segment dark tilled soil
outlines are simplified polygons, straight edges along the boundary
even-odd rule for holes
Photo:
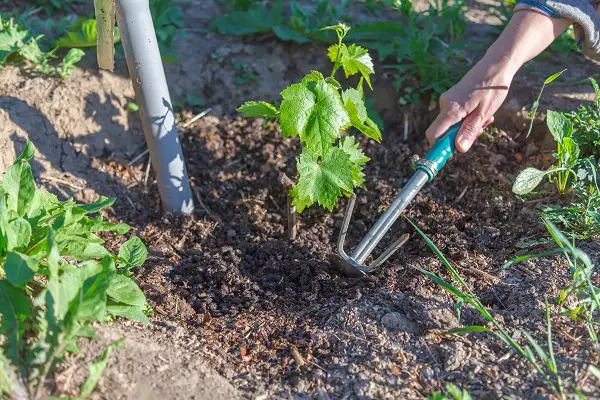
[[[446,336],[442,332],[462,325],[485,325],[487,321],[466,306],[458,322],[454,299],[411,266],[421,266],[450,279],[444,269],[417,234],[378,273],[362,278],[347,278],[332,264],[344,202],[331,214],[312,207],[301,215],[299,236],[293,243],[286,239],[285,192],[277,177],[282,172],[294,177],[294,158],[299,152],[298,142],[278,136],[278,127],[257,120],[204,118],[185,133],[182,141],[192,179],[204,205],[193,218],[158,218],[159,205],[150,186],[145,212],[134,211],[122,200],[116,211],[122,219],[133,221],[137,232],[151,247],[151,261],[136,275],[160,321],[175,322],[202,343],[207,359],[246,397],[322,398],[324,391],[332,398],[421,398],[451,382],[469,389],[475,398],[501,398],[503,394],[528,399],[549,397],[532,370],[492,335]],[[405,215],[428,233],[494,315],[512,332],[523,327],[541,338],[544,333],[544,296],[555,296],[568,280],[568,269],[556,259],[528,262],[507,271],[500,270],[503,262],[517,254],[516,242],[540,237],[545,232],[537,217],[538,203],[519,203],[509,190],[515,174],[527,164],[543,165],[548,156],[538,152],[527,157],[527,146],[498,131],[482,138],[468,154],[458,156],[419,194]],[[420,137],[406,144],[393,134],[387,134],[383,147],[360,139],[372,161],[366,166],[367,181],[365,190],[360,190],[349,241],[355,244],[411,175],[410,156],[426,152]],[[581,373],[584,358],[590,357],[585,340],[576,340],[581,329],[557,318],[556,342],[557,354],[570,374]],[[393,236],[411,230],[404,220],[397,223]],[[598,395],[598,387],[588,386],[590,395]]]

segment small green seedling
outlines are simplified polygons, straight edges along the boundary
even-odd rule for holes
[[[61,202],[53,194],[36,188],[29,162],[36,151],[29,141],[24,151],[2,177],[0,188],[0,398],[22,398],[35,399],[46,398],[45,381],[67,354],[78,351],[77,342],[80,338],[95,338],[92,324],[101,323],[119,316],[149,324],[146,314],[148,307],[145,296],[133,280],[126,275],[131,269],[142,265],[147,257],[147,250],[139,238],[130,239],[121,246],[118,256],[111,254],[103,245],[103,241],[97,234],[102,232],[122,235],[129,231],[129,226],[105,221],[100,211],[112,205],[115,200],[103,197],[93,204],[77,204],[71,199]],[[110,351],[120,345],[119,341],[111,346],[100,360],[90,366],[90,375],[82,390],[82,398],[92,391],[105,365]]]
[[[374,72],[372,60],[367,50],[354,44],[347,46],[343,41],[350,29],[347,25],[341,24],[323,29],[336,31],[339,42],[328,49],[328,56],[334,65],[330,76],[326,77],[320,72],[314,71],[307,75],[298,83],[292,85],[281,92],[282,100],[279,108],[269,103],[252,101],[244,104],[237,110],[247,117],[260,117],[280,121],[282,135],[288,137],[299,137],[302,145],[302,153],[297,159],[298,180],[289,193],[298,213],[316,203],[332,211],[338,199],[341,195],[350,196],[353,191],[364,184],[363,166],[369,159],[362,151],[353,136],[345,135],[348,128],[353,127],[375,141],[381,142],[382,137],[378,126],[368,115],[364,100],[363,86],[365,82],[371,88],[371,76]],[[335,77],[340,69],[344,71],[346,77],[360,74],[360,79],[357,87],[344,89]]]
[[[551,182],[555,182],[559,193],[563,194],[569,191],[570,187],[569,183],[577,179],[576,167],[580,162],[580,149],[578,144],[573,137],[573,124],[567,119],[563,113],[552,111],[548,111],[547,120],[547,125],[557,145],[557,151],[554,155],[558,164],[544,171],[531,167],[525,169],[517,176],[512,189],[515,194],[520,195],[526,195],[535,189],[542,181],[547,176]]]

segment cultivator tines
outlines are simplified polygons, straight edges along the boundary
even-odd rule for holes
[[[346,252],[344,248],[345,239],[352,215],[356,199],[354,194],[349,203],[343,222],[338,242],[338,253],[340,257],[340,264],[344,272],[351,275],[362,275],[372,272],[378,268],[396,252],[409,238],[409,234],[404,234],[383,252],[374,262],[367,267],[364,263],[410,202],[427,182],[431,181],[456,150],[454,143],[461,124],[459,123],[450,128],[435,144],[425,157],[417,163],[415,173],[386,211],[370,230],[350,256]]]
[[[345,273],[349,275],[362,275],[373,272],[377,269],[386,261],[401,247],[407,242],[410,236],[409,234],[404,234],[387,248],[385,251],[368,266],[363,265],[365,261],[370,255],[380,239],[374,239],[381,230],[377,231],[372,235],[367,235],[355,250],[350,257],[344,249],[345,240],[352,215],[356,199],[354,194],[350,200],[343,221],[338,242],[338,252],[341,259],[340,265]],[[391,227],[397,217],[388,225]],[[379,236],[382,237],[389,227]],[[378,224],[369,232],[371,234]]]

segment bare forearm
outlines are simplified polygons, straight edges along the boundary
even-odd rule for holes
[[[489,64],[500,64],[510,72],[513,76],[522,65],[534,58],[542,52],[561,34],[573,23],[569,20],[552,18],[534,11],[526,10],[516,12],[501,35],[496,41],[488,50],[481,62]]]

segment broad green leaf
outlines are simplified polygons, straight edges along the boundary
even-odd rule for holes
[[[99,259],[111,254],[99,243],[90,242],[81,236],[78,240],[70,240],[59,244],[60,255],[72,257],[79,261],[85,261],[93,259]]]
[[[329,77],[325,78],[325,81],[334,88],[338,90],[342,89],[342,88],[341,84],[334,78],[332,77]]]
[[[306,208],[316,203],[332,211],[336,203],[338,197],[342,195],[342,190],[346,192],[352,192],[356,166],[352,164],[348,155],[342,150],[338,148],[332,148],[319,164],[319,156],[309,148],[304,148],[302,154],[298,158],[297,163],[298,171],[300,176],[298,182],[293,188],[290,193],[294,200],[293,202],[298,212],[302,212]]]
[[[549,110],[547,114],[547,125],[550,131],[556,142],[561,143],[564,137],[568,136],[568,125],[570,123],[563,113]]]
[[[353,136],[346,136],[339,141],[338,147],[346,153],[350,158],[350,162],[354,164],[353,173],[353,183],[354,187],[360,187],[365,183],[364,174],[362,170],[363,165],[371,159],[365,155],[359,147],[358,143],[355,143],[355,140]]]
[[[90,233],[107,232],[112,232],[121,235],[127,233],[130,229],[129,225],[121,223],[122,224],[117,224],[107,221],[103,221],[103,218],[100,214],[97,218],[91,219],[84,217],[76,223],[69,226],[64,235],[86,235]]]
[[[23,218],[17,218],[8,224],[7,239],[7,251],[18,250],[25,250],[31,238],[32,231],[31,226],[28,221]]]
[[[89,375],[82,387],[81,391],[79,395],[78,400],[83,400],[91,394],[95,388],[102,374],[108,363],[111,353],[116,349],[122,347],[124,343],[124,339],[114,342],[108,346],[99,359],[90,364],[89,369]]]
[[[577,142],[575,141],[570,137],[564,137],[562,143],[562,144],[566,150],[569,158],[569,162],[571,163],[575,163],[579,158],[580,152],[580,148]]]
[[[69,294],[63,292],[64,287],[61,283],[59,277],[59,271],[60,267],[59,262],[60,257],[57,246],[54,240],[54,233],[51,229],[48,234],[47,244],[49,251],[47,259],[48,271],[48,281],[46,286],[47,290],[46,298],[47,316],[48,323],[51,330],[56,330],[59,325],[59,321],[63,319],[69,307],[69,303],[72,299]],[[74,283],[69,289],[75,294],[83,280],[72,280],[75,282],[67,282],[67,284]],[[70,280],[68,274],[65,274],[64,279]],[[68,295],[65,298],[64,294]]]
[[[116,198],[108,198],[102,195],[96,202],[88,204],[78,205],[79,208],[85,211],[86,214],[91,214],[96,213],[100,211],[105,208],[110,207],[115,204]]]
[[[539,185],[542,180],[549,172],[545,171],[541,171],[535,168],[529,167],[519,173],[514,183],[512,190],[514,194],[521,195],[525,195],[529,193],[535,189]]]
[[[235,110],[241,113],[246,117],[261,117],[275,119],[279,117],[279,111],[273,105],[263,101],[250,101],[245,103]]]
[[[65,37],[59,39],[55,42],[55,46],[67,48],[78,48],[97,47],[97,28],[95,19],[90,19],[80,18],[71,26]],[[116,26],[114,29],[114,40],[116,44],[120,41],[120,34],[119,30]]]
[[[304,84],[308,82],[317,82],[325,80],[325,78],[321,72],[313,70],[308,74],[307,75],[306,74],[300,82]]]
[[[268,12],[265,6],[261,7],[253,8],[247,11],[237,11],[221,16],[211,23],[211,28],[216,30],[223,35],[245,35],[268,32],[281,24],[282,18],[282,1],[278,0],[272,10]],[[278,33],[285,34],[280,29]]]
[[[148,318],[144,313],[144,307],[136,306],[129,305],[121,303],[115,303],[109,302],[107,306],[107,311],[111,314],[116,317],[122,317],[148,325],[151,323]]]
[[[36,39],[32,38],[24,45],[19,49],[19,53],[22,57],[31,62],[37,64],[42,64],[48,59],[48,55],[41,50],[38,43]]]
[[[280,40],[285,41],[293,41],[299,44],[305,44],[310,42],[310,38],[304,36],[300,33],[294,29],[285,25],[278,25],[273,27],[273,32]]]
[[[0,336],[4,336],[6,341],[4,345],[6,356],[11,360],[13,365],[18,366],[24,365],[21,357],[23,348],[25,344],[24,339],[24,335],[28,327],[28,320],[31,315],[31,308],[29,300],[25,295],[22,290],[14,287],[8,281],[0,280],[0,315],[2,316],[0,327]]]
[[[338,44],[336,44],[329,47],[327,52],[329,58],[332,63],[335,63],[338,59],[339,58],[341,59],[342,54],[342,50]]]
[[[132,279],[120,274],[116,274],[112,277],[107,294],[109,297],[116,301],[127,305],[138,306],[146,306],[146,299],[143,293]]]
[[[7,195],[7,207],[9,211],[15,211],[19,217],[24,216],[29,209],[31,201],[34,197],[36,189],[35,184],[30,165],[23,159],[17,159],[14,165],[7,170],[4,176],[2,187]]]
[[[367,117],[367,110],[363,99],[363,95],[357,90],[353,88],[351,88],[342,92],[342,99],[343,103],[351,118],[351,121],[356,118],[363,124]],[[354,107],[352,108],[348,108],[350,102]]]
[[[110,285],[112,277],[116,272],[113,261],[110,257],[105,257],[100,263],[101,269],[98,273],[87,278],[84,282],[72,303],[70,308],[76,321],[84,322],[85,321],[103,321],[106,317],[106,302],[107,291]]]
[[[374,140],[380,144],[382,140],[382,135],[380,130],[377,124],[368,117],[366,118],[364,122],[361,122],[357,115],[360,112],[355,107],[354,103],[348,102],[346,106],[351,119],[351,125],[357,129],[366,136]]]
[[[564,72],[567,70],[565,69],[561,71],[552,75],[549,77],[544,81],[544,85],[547,85],[551,83],[556,79]]]
[[[331,61],[335,63],[338,58],[347,78],[358,73],[363,77],[372,90],[370,75],[374,73],[374,67],[373,62],[369,54],[367,49],[361,47],[354,44],[347,46],[343,43],[341,47],[334,45],[328,48],[328,55]]]
[[[311,149],[318,155],[324,156],[330,147],[340,135],[340,130],[348,126],[351,120],[343,106],[339,93],[325,81],[309,82],[292,85],[282,92],[283,101],[280,108],[280,118],[282,134],[289,137],[298,136]]]
[[[27,162],[31,160],[34,157],[36,149],[32,142],[28,141],[27,141],[23,150],[16,160],[15,163],[20,162]]]
[[[147,248],[139,237],[133,237],[121,245],[118,256],[120,260],[131,266],[134,266],[138,267],[143,265],[147,258],[148,254]]]
[[[36,259],[17,252],[9,252],[7,256],[4,268],[7,280],[15,287],[21,287],[23,286],[32,279],[39,268],[39,263]]]

